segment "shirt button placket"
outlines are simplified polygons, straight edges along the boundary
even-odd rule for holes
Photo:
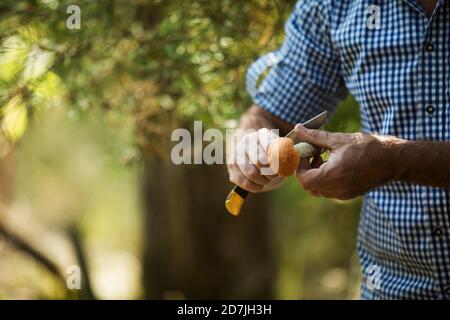
[[[441,239],[442,239],[444,234],[443,229],[441,226],[436,226],[433,231],[435,235]]]
[[[424,43],[424,48],[426,52],[426,55],[430,55],[434,52],[435,48],[435,46],[433,43],[432,39],[427,39],[429,40]],[[428,104],[425,107],[425,108],[426,113],[424,114],[425,118],[427,114],[428,118],[433,118],[435,114],[436,108],[433,104]],[[434,125],[435,120],[431,119],[429,120],[432,122],[428,122],[427,125]],[[432,57],[428,57],[428,59],[425,55],[425,60],[432,59],[434,59]],[[431,134],[434,136],[435,132]],[[433,137],[429,137],[427,138],[431,138]]]

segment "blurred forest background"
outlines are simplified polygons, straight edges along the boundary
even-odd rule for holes
[[[170,164],[170,132],[177,127],[190,128],[193,120],[202,120],[205,127],[233,127],[240,114],[251,104],[244,82],[246,68],[257,57],[278,47],[283,39],[283,25],[294,5],[295,0],[231,0],[215,1],[193,0],[108,0],[86,1],[44,0],[2,0],[0,7],[0,299],[55,299],[209,298],[358,299],[359,271],[355,248],[360,199],[344,202],[314,198],[302,191],[292,178],[278,191],[250,197],[240,218],[232,218],[223,208],[224,199],[231,186],[223,166],[175,165]],[[359,129],[358,107],[350,97],[340,105],[326,129],[351,132]],[[83,290],[66,290],[67,266],[80,265],[83,277]],[[67,7],[72,4],[81,7],[81,29],[70,30],[66,27]]]

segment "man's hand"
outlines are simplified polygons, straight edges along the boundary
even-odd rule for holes
[[[269,145],[274,139],[279,138],[276,134],[266,128],[262,128],[255,132],[240,137],[238,142],[234,146],[234,150],[232,150],[230,158],[227,165],[228,167],[230,181],[248,191],[255,193],[270,190],[278,186],[282,182],[282,178],[275,175],[265,175],[261,173],[262,167],[268,169],[267,149]]]
[[[307,160],[302,160],[296,175],[301,186],[313,195],[344,200],[358,196],[371,189],[392,179],[395,173],[395,164],[389,147],[397,142],[396,138],[386,137],[360,133],[349,134],[343,133],[332,133],[324,131],[307,129],[301,125],[296,125],[296,132],[301,140],[329,150],[330,154],[328,161],[324,162],[320,156],[315,157],[311,163]]]
[[[280,185],[283,179],[277,176],[262,175],[260,170],[268,161],[266,153],[269,143],[279,137],[270,130],[275,128],[279,129],[281,135],[284,135],[292,129],[292,125],[274,116],[264,109],[254,105],[245,112],[241,118],[239,129],[245,132],[248,129],[258,130],[257,133],[250,134],[245,140],[241,137],[231,151],[231,159],[234,163],[228,163],[229,178],[231,182],[238,185],[244,189],[254,193],[264,191],[270,190]],[[235,160],[238,155],[238,150],[244,156],[243,163],[238,164]],[[259,149],[257,153],[254,145]]]

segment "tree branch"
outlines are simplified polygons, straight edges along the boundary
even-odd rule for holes
[[[36,261],[46,269],[58,279],[63,285],[65,288],[65,284],[66,280],[65,277],[61,272],[58,266],[53,261],[38,250],[34,246],[23,239],[9,230],[3,223],[0,218],[0,235],[2,236],[17,249],[23,251],[27,253]]]

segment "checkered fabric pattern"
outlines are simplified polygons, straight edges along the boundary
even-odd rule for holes
[[[286,25],[286,37],[280,49],[262,57],[249,68],[247,75],[247,86],[256,104],[292,124],[304,121],[325,109],[333,113],[338,102],[350,92],[359,103],[363,131],[415,140],[450,141],[450,1],[439,0],[434,12],[430,17],[416,0],[304,0],[298,2]],[[361,295],[363,299],[450,299],[450,193],[446,190],[408,183],[394,181],[373,189],[364,196],[358,234],[358,248],[363,275]],[[375,17],[372,5],[378,6],[379,27],[374,29],[369,17]],[[255,84],[262,72],[271,67],[258,88]],[[371,277],[374,267],[379,268],[379,283]]]

